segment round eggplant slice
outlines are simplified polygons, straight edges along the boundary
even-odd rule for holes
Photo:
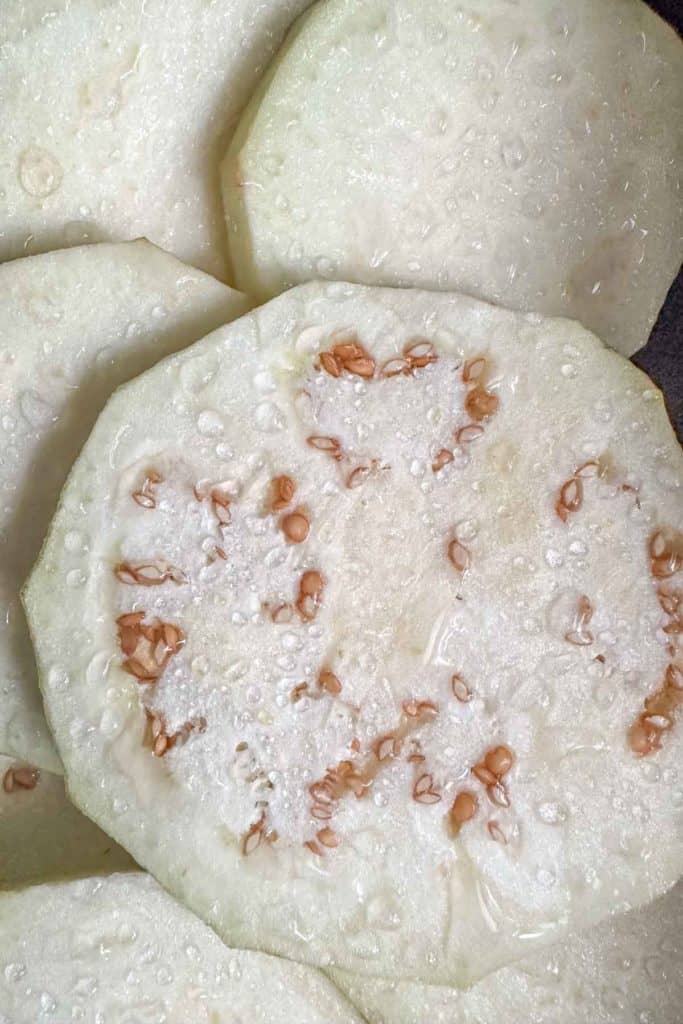
[[[679,181],[683,150],[683,48],[676,34],[640,0],[574,0],[573,4],[538,0],[439,0],[427,4],[408,0],[329,0],[314,6],[293,31],[233,138],[223,169],[223,190],[237,285],[264,299],[304,280],[332,278],[374,284],[458,290],[513,308],[574,317],[626,355],[644,344],[682,259],[683,211]]]
[[[628,1020],[645,1024],[678,1024],[683,997],[683,943],[680,936],[683,911],[683,885],[679,885],[672,893],[646,907],[621,916],[580,935],[546,953],[536,953],[516,966],[504,968],[464,993],[450,988],[368,979],[338,971],[330,972],[334,981],[363,1014],[370,1024],[475,1024],[516,1019],[534,1024],[555,1024],[560,1018],[564,1024],[623,1024]]]
[[[38,554],[60,490],[70,468],[107,398],[117,386],[149,367],[160,358],[187,345],[248,308],[244,297],[146,242],[86,246],[19,260],[0,266],[0,322],[2,374],[0,385],[0,486],[2,493],[0,516],[0,753],[15,755],[50,771],[61,772],[61,765],[44,719],[33,653],[18,593]],[[60,589],[59,600],[68,603],[72,590],[68,583]],[[67,543],[79,547],[76,535]]]
[[[170,897],[148,875],[133,873],[67,883],[39,886],[20,892],[0,895],[0,925],[3,971],[0,975],[0,1023],[29,1024],[45,1019],[60,1021],[90,1020],[118,1024],[164,1020],[172,1024],[232,1024],[242,1020],[258,1024],[361,1024],[361,1019],[325,976],[307,967],[260,954],[226,948],[211,930]]]
[[[225,227],[219,189],[219,163],[230,132],[257,79],[294,18],[305,8],[309,0],[174,0],[171,17],[167,0],[90,0],[54,1],[26,0],[4,4],[0,40],[3,58],[0,74],[0,95],[4,140],[0,169],[0,261],[88,241],[119,241],[142,235],[187,261],[223,279],[227,270]]]
[[[160,364],[113,396],[75,466],[25,597],[49,717],[76,803],[232,944],[372,974],[462,985],[575,929],[656,897],[683,874],[681,600],[683,459],[658,392],[643,374],[575,323],[510,312],[450,294],[314,284],[296,289]]]
[[[15,889],[34,883],[122,871],[135,866],[128,854],[94,824],[78,812],[66,797],[63,778],[40,770],[32,765],[0,756],[0,890]]]

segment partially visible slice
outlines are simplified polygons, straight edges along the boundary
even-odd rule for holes
[[[335,971],[329,972],[335,983],[358,1008],[370,1024],[494,1024],[508,1020],[536,1024],[622,1024],[678,1024],[683,1004],[683,883],[666,896],[639,910],[617,917],[550,950],[527,958],[514,967],[504,968],[465,992],[443,987],[388,982]]]
[[[91,821],[83,816],[66,797],[63,777],[43,772],[30,765],[0,755],[0,890],[15,889],[29,884],[122,871],[136,866],[129,855]]]
[[[668,889],[683,872],[683,831],[680,766],[683,755],[683,459],[658,393],[643,374],[575,323],[507,312],[457,295],[316,284],[297,288],[158,365],[112,397],[75,467],[25,596],[48,713],[75,800],[162,882],[236,945],[381,976],[463,984],[620,909],[642,904]],[[68,580],[76,581],[66,605],[59,596]],[[88,542],[78,549],[66,542],[75,532]]]
[[[211,930],[170,897],[148,875],[134,873],[68,883],[36,886],[23,892],[0,895],[0,928],[3,970],[0,974],[0,1020],[18,1024],[32,1024],[42,1019],[104,1021],[108,1024],[161,1021],[171,1024],[293,1024],[361,1024],[361,1019],[348,1002],[320,972],[261,954],[227,949]]]
[[[294,18],[310,0],[174,0],[171,17],[167,0],[69,0],[65,3],[25,0],[20,3],[3,3],[0,30],[0,102],[4,141],[0,158],[0,261],[89,241],[122,241],[141,234],[183,259],[224,280],[227,270],[225,227],[219,192],[219,165],[229,135],[261,72]]]
[[[143,240],[117,245],[86,246],[21,260],[0,266],[0,506],[0,753],[11,754],[58,773],[62,769],[44,720],[33,653],[18,592],[38,554],[64,480],[105,401],[118,385],[247,309],[246,299],[210,277],[187,266]],[[57,596],[66,605],[79,581],[71,575]],[[88,542],[75,532],[64,543],[74,552]],[[51,680],[56,688],[68,685],[66,677]]]
[[[330,278],[374,284],[460,290],[509,307],[577,318],[616,349],[628,355],[644,344],[683,256],[683,206],[679,181],[683,152],[683,47],[675,32],[640,0],[430,0],[326,0],[313,6],[295,27],[244,116],[223,164],[223,191],[237,285],[266,299],[301,281]]]

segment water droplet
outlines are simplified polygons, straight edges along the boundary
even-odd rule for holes
[[[96,240],[97,234],[97,229],[95,225],[87,221],[75,220],[67,223],[64,228],[64,242],[67,247],[89,244]]]
[[[504,141],[501,148],[501,155],[504,165],[510,169],[516,170],[524,164],[528,156],[528,151],[526,146],[520,136],[514,136]]]
[[[179,372],[180,384],[188,393],[195,394],[199,392],[209,384],[216,374],[216,364],[212,359],[202,356],[197,356],[192,358],[185,359],[182,363]]]
[[[41,993],[39,1000],[42,1013],[52,1013],[57,1009],[57,1004],[53,996],[45,991]]]
[[[82,569],[73,569],[67,573],[66,582],[69,587],[75,588],[83,586],[87,580],[87,575]]]
[[[1,421],[2,429],[9,433],[13,431],[16,426],[16,422],[14,418],[8,415],[4,415]]]
[[[84,548],[85,540],[83,534],[78,531],[70,531],[65,535],[64,542],[64,546],[67,551],[74,553],[80,552]]]
[[[22,414],[29,424],[35,428],[43,427],[57,419],[50,405],[33,390],[22,392],[19,402],[19,406]]]
[[[155,305],[152,309],[151,313],[153,318],[158,320],[167,317],[167,312],[166,308],[162,305]]]
[[[606,423],[610,421],[613,417],[613,407],[609,399],[601,399],[594,404],[593,409],[593,418],[599,422]]]
[[[59,691],[64,689],[68,686],[70,681],[68,673],[60,666],[53,666],[49,669],[47,677],[48,687],[53,690]]]
[[[26,975],[26,967],[23,963],[8,963],[4,970],[4,977],[8,983],[17,983]]]
[[[323,256],[318,258],[315,262],[315,271],[322,277],[328,277],[332,275],[335,269],[333,261],[328,258]]]
[[[563,377],[567,379],[574,379],[577,375],[577,371],[576,366],[570,363],[566,363],[561,366],[560,371]]]
[[[545,823],[551,825],[560,824],[567,820],[569,812],[563,805],[555,801],[545,801],[537,805],[536,810],[539,819]]]
[[[550,889],[555,885],[556,879],[556,875],[553,870],[545,868],[540,868],[536,873],[536,878],[540,886],[545,889]]]
[[[562,554],[555,549],[550,548],[546,550],[544,557],[548,566],[552,568],[560,568],[564,563],[564,558]]]
[[[21,186],[29,195],[40,198],[45,198],[54,193],[60,186],[63,175],[63,170],[61,165],[54,155],[44,148],[37,146],[30,146],[20,155],[18,173]]]
[[[216,436],[221,434],[224,430],[224,422],[222,416],[217,412],[213,410],[203,410],[199,415],[197,419],[197,427],[200,433],[205,436]]]
[[[257,405],[254,414],[254,421],[257,428],[266,433],[272,433],[283,429],[285,425],[285,418],[280,408],[274,403],[270,401],[263,401]]]

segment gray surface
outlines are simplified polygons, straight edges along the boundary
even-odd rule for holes
[[[662,389],[666,397],[670,416],[680,438],[683,442],[683,270],[673,285],[646,347],[634,355],[633,361],[651,377]],[[683,0],[648,0],[650,6],[683,34]]]

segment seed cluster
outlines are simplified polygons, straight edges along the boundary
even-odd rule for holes
[[[155,619],[145,623],[146,612],[142,611],[123,614],[116,621],[120,646],[125,658],[123,665],[124,670],[135,677],[140,684],[154,683],[160,678],[169,662],[185,643],[184,633],[178,626]]]
[[[133,500],[141,507],[147,509],[155,509],[157,504],[156,491],[156,486],[164,481],[162,477],[154,468],[147,471],[142,484],[139,489],[132,494]]]
[[[644,700],[644,709],[629,730],[629,743],[632,751],[640,758],[660,749],[664,735],[673,728],[676,711],[683,705],[683,661],[680,650],[680,638],[683,633],[683,592],[669,584],[662,587],[661,580],[669,580],[683,569],[683,533],[670,528],[661,528],[653,532],[648,543],[648,551],[651,573],[655,584],[660,605],[667,616],[667,621],[663,628],[669,641],[668,650],[671,660],[665,671],[663,681],[657,690]]]
[[[510,805],[509,795],[504,779],[514,764],[514,756],[508,746],[500,745],[488,750],[480,761],[472,767],[471,771],[475,778],[485,786],[488,800],[496,806],[507,809]],[[449,812],[447,822],[451,835],[457,836],[464,824],[474,818],[479,808],[479,802],[475,794],[470,789],[463,789],[457,794]],[[495,820],[489,820],[487,827],[490,837],[496,841],[506,844],[507,840],[500,826]]]

